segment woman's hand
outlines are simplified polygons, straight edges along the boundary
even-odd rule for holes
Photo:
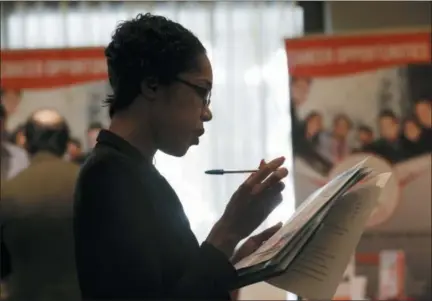
[[[236,191],[231,198],[221,218],[213,228],[206,242],[211,244],[223,252],[230,258],[237,244],[252,233],[282,201],[282,197],[281,192],[286,186],[280,181],[287,176],[288,172],[286,168],[281,167],[285,160],[283,156],[267,163],[262,160],[258,171],[252,174]]]
[[[283,224],[281,222],[263,231],[262,232],[247,239],[235,253],[231,260],[234,265],[244,258],[250,255],[254,252],[264,243],[271,237],[281,228]]]

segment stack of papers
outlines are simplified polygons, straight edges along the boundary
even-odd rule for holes
[[[378,203],[381,192],[391,176],[390,172],[377,174],[367,166],[367,159],[337,176],[306,199],[291,218],[286,222],[282,228],[256,251],[236,264],[236,268],[239,276],[235,289],[258,282],[263,281],[307,299],[331,299],[335,293],[348,263],[355,250],[363,232],[367,221]]]

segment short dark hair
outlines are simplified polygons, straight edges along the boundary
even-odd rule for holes
[[[205,47],[193,33],[179,24],[164,17],[147,14],[139,14],[136,18],[120,23],[116,29],[108,46],[105,50],[107,60],[109,80],[113,93],[107,97],[106,103],[109,107],[109,113],[111,117],[118,111],[127,108],[140,93],[142,80],[146,80],[165,85],[172,83],[179,73],[196,68],[196,58],[201,54],[206,54]]]
[[[369,134],[373,134],[373,133],[372,129],[368,126],[364,125],[359,125],[357,128],[358,131],[365,132]]]
[[[98,122],[94,122],[90,123],[90,124],[87,129],[87,132],[89,132],[93,130],[98,130],[103,128],[103,127],[102,123]]]
[[[309,85],[311,84],[312,80],[310,77],[302,77],[292,76],[290,79],[290,83],[291,85],[299,81],[304,81]]]
[[[421,104],[425,104],[432,105],[432,98],[424,97],[425,98],[421,98],[415,102],[415,105]]]
[[[309,122],[312,118],[317,117],[322,117],[320,113],[316,111],[312,111],[305,117],[305,121],[306,123]]]
[[[71,143],[75,145],[79,148],[81,148],[82,145],[80,140],[77,138],[73,137],[69,139],[69,143]]]
[[[63,156],[66,151],[68,143],[70,139],[70,133],[69,128],[67,124],[64,120],[54,125],[49,125],[49,126],[41,124],[33,119],[32,115],[27,121],[24,127],[24,132],[26,139],[26,148],[29,154],[32,155],[42,151],[46,151],[58,156]]]
[[[389,110],[382,110],[379,114],[379,119],[384,118],[390,118],[394,120],[396,122],[398,122],[398,119],[396,115],[393,111]]]
[[[403,119],[403,123],[405,124],[409,122],[411,122],[420,127],[420,125],[417,118],[415,117],[417,116],[411,115],[408,116]]]
[[[350,118],[345,114],[337,114],[333,119],[333,124],[335,124],[340,121],[342,120],[346,122],[348,125],[350,129],[352,126],[352,122]]]
[[[5,119],[7,116],[6,110],[3,104],[1,102],[0,105],[0,119]]]
[[[18,89],[5,89],[0,87],[0,97],[1,97],[8,92],[12,92],[18,95],[19,96],[23,95],[22,94],[22,90]]]

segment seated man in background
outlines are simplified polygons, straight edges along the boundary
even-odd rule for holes
[[[26,152],[22,149],[10,143],[6,139],[6,133],[5,129],[7,114],[4,107],[0,102],[0,133],[1,149],[0,147],[1,155],[1,181],[2,185],[8,180],[12,178],[18,174],[22,170],[28,166],[28,158]]]
[[[74,164],[63,159],[69,139],[69,129],[63,117],[53,110],[40,110],[31,115],[25,126],[26,148],[31,158],[30,166],[4,185],[1,194],[0,224],[3,234],[1,238],[10,256],[11,275],[2,275],[10,295],[8,300],[56,301],[79,300],[80,295],[76,275],[74,256],[72,220],[73,190],[79,167]]]

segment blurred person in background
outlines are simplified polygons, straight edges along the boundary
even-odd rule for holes
[[[290,82],[290,86],[291,100],[295,108],[298,108],[305,103],[307,99],[309,94],[312,81],[310,78],[298,77],[292,77]]]
[[[333,120],[333,128],[331,132],[323,133],[320,136],[319,143],[320,147],[319,152],[330,161],[334,163],[340,162],[347,156],[351,153],[351,149],[348,140],[348,136],[352,128],[352,123],[348,116],[344,114],[337,114]]]
[[[5,181],[10,179],[16,176],[17,174],[28,166],[28,157],[26,151],[23,149],[14,145],[6,140],[6,134],[5,129],[7,117],[7,113],[3,105],[4,104],[0,104],[0,121],[1,161],[0,168],[1,166],[1,185],[5,184]]]
[[[301,154],[301,147],[305,142],[304,127],[305,129],[304,123],[299,119],[298,114],[298,110],[301,105],[306,101],[309,94],[311,84],[311,80],[308,78],[303,78],[291,77],[289,85],[290,85],[290,108],[292,127],[293,146],[293,150],[295,154]]]
[[[319,116],[311,116],[311,123],[307,120],[300,120],[298,113],[299,108],[307,101],[312,83],[312,79],[299,77],[291,77],[289,85],[290,87],[290,109],[292,129],[291,134],[293,150],[294,156],[301,158],[317,171],[323,175],[326,175],[332,167],[332,163],[321,155],[316,149],[316,138],[305,132],[311,129],[320,123]]]
[[[323,131],[323,126],[322,117],[318,112],[312,111],[314,112],[309,113],[305,119],[304,122],[304,135],[307,140],[311,142],[311,143],[315,148],[319,147],[319,136],[322,131]]]
[[[11,274],[3,276],[10,295],[10,300],[53,301],[79,300],[79,293],[74,256],[72,219],[73,211],[73,190],[79,169],[78,166],[63,159],[69,139],[69,130],[64,118],[55,111],[46,109],[37,111],[31,115],[25,126],[26,148],[31,158],[30,166],[5,184],[1,192],[1,200],[0,223],[2,227],[2,241],[10,256]]]
[[[181,25],[160,16],[141,15],[119,24],[106,50],[109,79],[113,92],[107,99],[111,121],[109,129],[100,132],[94,149],[82,168],[76,185],[74,222],[78,275],[84,300],[115,300],[176,299],[229,300],[229,290],[236,288],[237,276],[234,264],[254,251],[280,228],[280,224],[250,238],[234,253],[235,247],[258,227],[282,200],[281,191],[285,188],[281,181],[289,172],[283,167],[284,157],[266,163],[262,160],[258,171],[252,174],[230,199],[222,216],[212,229],[204,243],[200,245],[195,237],[177,194],[152,163],[157,150],[176,157],[183,157],[192,145],[199,145],[199,137],[204,134],[204,124],[213,118],[209,107],[213,79],[212,68],[203,45],[195,35]]]
[[[97,142],[97,138],[99,133],[103,128],[102,124],[98,122],[94,122],[90,124],[87,130],[87,145],[90,152],[95,146]]]
[[[8,116],[12,116],[15,112],[21,102],[22,96],[22,91],[18,89],[6,89],[0,88],[0,95],[1,101],[4,106]]]
[[[432,99],[428,98],[424,98],[419,101],[415,104],[415,114],[417,118],[418,122],[422,128],[422,140],[427,142],[425,146],[426,148],[426,152],[432,152]]]
[[[405,153],[406,159],[420,155],[427,152],[427,142],[424,138],[421,127],[415,118],[411,117],[404,120],[403,128],[402,143]]]
[[[21,148],[25,148],[25,141],[26,139],[24,133],[24,126],[22,123],[15,128],[9,136],[8,134],[8,139],[10,142],[11,143]]]
[[[364,125],[360,125],[357,129],[357,138],[358,148],[354,151],[359,152],[365,151],[367,152],[371,144],[373,143],[374,139],[374,134],[372,130],[369,126]]]
[[[378,125],[379,127],[380,139],[374,142],[371,146],[372,151],[387,160],[391,163],[397,163],[405,158],[405,154],[404,149],[401,138],[402,139],[400,122],[398,118],[395,113],[389,110],[383,110],[379,115]]]
[[[80,156],[76,158],[74,162],[78,163],[79,164],[83,164],[91,153],[97,142],[97,138],[99,133],[103,128],[103,125],[99,122],[94,122],[89,125],[89,126],[87,130],[87,146],[88,148],[87,152],[83,152]]]
[[[82,149],[82,146],[80,141],[76,138],[71,138],[69,142],[68,143],[67,154],[68,160],[75,163],[80,164],[84,163],[85,157],[85,155]]]
[[[420,124],[424,129],[427,129],[431,130],[432,128],[432,100],[430,99],[420,99],[415,105],[415,113]]]

